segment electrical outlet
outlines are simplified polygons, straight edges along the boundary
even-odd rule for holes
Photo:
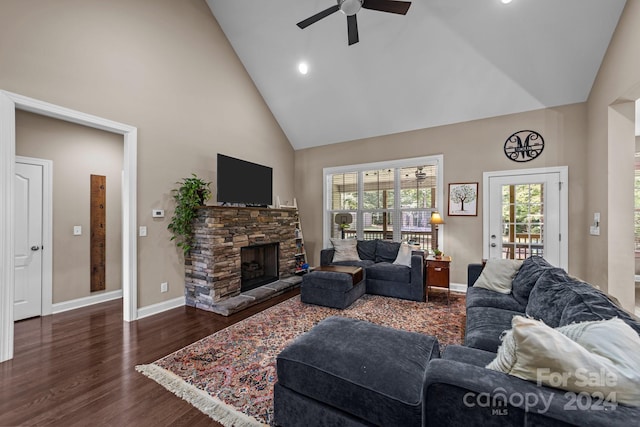
[[[161,285],[161,293],[169,292],[168,291],[168,282],[162,282]]]

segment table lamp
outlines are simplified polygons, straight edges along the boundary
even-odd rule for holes
[[[432,211],[431,216],[430,223],[434,226],[432,232],[434,233],[433,238],[434,245],[433,246],[434,250],[438,250],[438,225],[443,224],[444,224],[444,222],[441,216],[438,211]]]

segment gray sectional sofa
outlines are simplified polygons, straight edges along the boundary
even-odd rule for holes
[[[377,239],[373,240],[358,240],[356,246],[360,260],[340,261],[334,263],[334,248],[321,249],[320,258],[321,266],[330,265],[345,265],[362,267],[365,273],[366,293],[386,296],[417,301],[425,301],[424,272],[424,251],[413,251],[411,258],[411,266],[393,264],[400,248],[401,243],[385,240]]]
[[[441,355],[436,344],[417,335],[359,321],[327,319],[296,340],[278,356],[277,367],[279,381],[275,388],[275,420],[277,425],[360,426],[383,425],[396,426],[624,426],[637,425],[640,415],[640,408],[619,404],[613,408],[593,400],[576,402],[574,394],[485,368],[495,357],[503,331],[510,329],[513,316],[529,314],[554,327],[587,320],[602,320],[619,317],[640,335],[640,323],[620,308],[603,293],[546,262],[543,258],[534,257],[526,259],[512,281],[512,294],[501,294],[487,289],[470,286],[467,293],[467,311],[465,345],[449,345]],[[474,284],[483,266],[473,264],[468,267],[469,285]],[[323,389],[318,393],[313,391],[316,383]]]

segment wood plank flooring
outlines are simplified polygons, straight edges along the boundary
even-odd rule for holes
[[[55,315],[16,322],[14,359],[0,364],[0,426],[149,426],[220,426],[200,411],[154,382],[134,370],[135,365],[150,363],[170,353],[299,293],[298,288],[268,301],[227,317],[188,307],[182,307],[130,323],[122,321],[122,301],[114,301]]]

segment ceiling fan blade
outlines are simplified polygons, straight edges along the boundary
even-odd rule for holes
[[[348,44],[351,45],[359,42],[356,14],[348,16],[347,15],[348,29]]]
[[[361,7],[363,8],[385,12],[400,14],[404,15],[408,12],[411,2],[398,1],[390,0],[365,0]]]
[[[296,24],[299,28],[303,29],[312,24],[336,12],[340,9],[340,5],[335,5],[322,11]]]

